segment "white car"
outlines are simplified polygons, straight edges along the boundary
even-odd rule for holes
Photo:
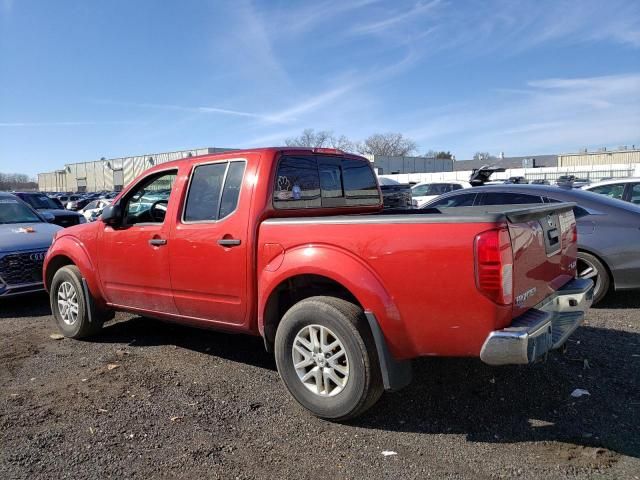
[[[92,222],[96,220],[101,214],[104,208],[112,203],[112,200],[108,199],[99,199],[92,201],[79,211],[85,218],[88,222]]]
[[[419,208],[426,204],[426,203],[442,194],[457,190],[468,188],[471,188],[471,183],[464,181],[442,181],[440,182],[425,182],[416,184],[412,188],[412,203],[414,208]]]
[[[640,178],[627,178],[603,181],[582,187],[583,190],[589,191],[607,196],[611,198],[622,200],[636,204],[640,204]]]

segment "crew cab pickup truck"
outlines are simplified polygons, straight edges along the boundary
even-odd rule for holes
[[[558,203],[541,206],[474,207],[445,210],[382,210],[382,196],[369,160],[332,149],[266,148],[195,157],[157,165],[136,178],[104,211],[98,222],[71,227],[57,233],[44,261],[44,278],[57,328],[67,337],[79,338],[95,334],[116,310],[194,326],[261,336],[267,349],[274,352],[279,374],[292,396],[315,415],[339,421],[354,417],[374,405],[384,390],[398,390],[411,380],[411,359],[424,356],[478,357],[490,365],[531,364],[562,345],[582,321],[592,299],[592,281],[575,279],[577,232],[571,203]]]

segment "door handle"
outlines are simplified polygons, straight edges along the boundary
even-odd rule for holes
[[[220,246],[227,247],[237,246],[241,244],[241,239],[223,238],[217,241],[217,242]]]
[[[148,243],[152,246],[163,246],[167,244],[167,239],[153,238],[148,241]]]

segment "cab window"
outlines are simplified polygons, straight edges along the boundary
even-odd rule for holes
[[[366,161],[333,156],[286,156],[280,160],[275,181],[273,200],[274,206],[279,209],[377,205],[381,203],[377,183],[371,166]]]
[[[123,207],[125,214],[124,221],[125,225],[133,225],[141,223],[163,223],[165,218],[167,207],[175,179],[177,174],[177,170],[172,170],[154,175],[144,180],[128,194]]]

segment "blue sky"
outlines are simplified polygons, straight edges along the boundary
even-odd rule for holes
[[[206,146],[241,147],[278,145],[307,128],[325,129],[359,140],[375,132],[400,131],[417,141],[421,152],[431,149],[451,150],[459,160],[469,158],[477,151],[518,155],[566,152],[588,147],[640,144],[640,0],[424,1],[322,0],[303,2],[267,1],[166,1],[0,0],[0,171],[30,173],[61,168],[64,163]]]

